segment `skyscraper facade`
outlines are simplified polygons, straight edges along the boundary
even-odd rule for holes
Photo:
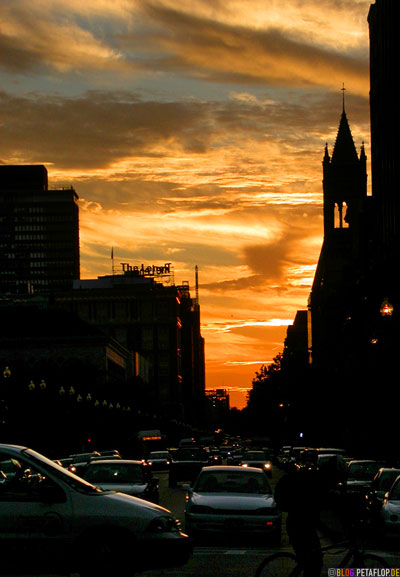
[[[398,72],[400,49],[400,3],[396,0],[376,0],[375,4],[371,5],[368,18],[370,34],[370,99],[372,178],[372,191],[377,204],[379,242],[381,246],[381,258],[389,259],[399,255],[400,237],[400,196],[397,190],[400,181],[398,155],[400,91],[398,76]]]
[[[47,171],[43,165],[1,165],[0,170],[0,294],[46,293],[72,288],[72,281],[80,277],[78,196],[73,188],[49,190]]]

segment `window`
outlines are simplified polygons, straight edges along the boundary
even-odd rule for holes
[[[61,502],[65,501],[65,495],[62,490],[52,481],[29,464],[20,459],[11,458],[9,454],[0,454],[0,501],[34,502],[43,501],[43,496],[46,490],[54,490],[58,492],[58,501]]]

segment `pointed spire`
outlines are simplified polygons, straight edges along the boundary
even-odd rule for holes
[[[345,103],[344,94],[345,90],[344,85],[342,89],[343,93],[342,100],[343,105],[342,114],[335,144],[332,154],[332,163],[346,164],[354,162],[359,160],[346,114],[345,109]]]
[[[323,163],[330,163],[330,158],[328,148],[328,143],[326,142],[325,146],[325,150],[324,154]]]

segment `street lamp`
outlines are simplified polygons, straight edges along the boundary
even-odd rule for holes
[[[385,297],[382,302],[380,308],[380,313],[382,317],[385,317],[392,316],[394,308],[393,305],[389,302],[388,298]]]
[[[6,366],[3,371],[3,377],[4,379],[8,379],[11,375],[11,371],[8,366]]]

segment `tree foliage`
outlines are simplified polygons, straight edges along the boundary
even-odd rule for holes
[[[275,425],[282,393],[283,384],[281,367],[282,353],[279,353],[269,365],[262,365],[256,373],[252,381],[252,386],[247,395],[247,410],[249,421],[260,431],[272,430]]]

